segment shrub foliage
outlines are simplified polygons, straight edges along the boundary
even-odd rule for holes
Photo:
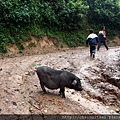
[[[20,51],[24,51],[24,46],[23,42],[28,39],[29,39],[31,35],[35,35],[40,39],[43,35],[54,36],[58,38],[58,40],[62,40],[67,43],[69,47],[83,45],[85,44],[86,37],[86,33],[87,35],[86,29],[94,24],[101,25],[105,24],[106,25],[110,28],[111,26],[115,28],[119,29],[120,25],[120,4],[119,0],[103,0],[105,1],[99,0],[0,0],[0,52],[5,53],[7,52],[7,44],[9,43],[13,43],[17,45],[19,47]]]

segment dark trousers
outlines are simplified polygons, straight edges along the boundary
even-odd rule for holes
[[[99,50],[102,44],[106,47],[107,51],[108,49],[108,45],[107,47],[106,41],[99,41],[97,50]]]
[[[90,46],[90,53],[91,57],[93,52],[95,55],[96,51],[96,46],[94,45],[92,46]]]

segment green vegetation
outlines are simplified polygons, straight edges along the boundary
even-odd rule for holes
[[[85,0],[88,2],[85,4],[89,5],[88,16],[87,14],[89,22],[91,23],[93,20],[93,22],[98,24],[99,23],[104,24],[109,28],[116,29],[114,28],[119,29],[120,25],[120,6],[118,4],[120,1],[120,0],[103,0],[105,1],[99,0]]]
[[[33,35],[39,38],[40,38],[45,35],[49,37],[56,37],[59,41],[63,41],[64,42],[70,47],[74,47],[82,45],[85,45],[85,41],[88,34],[87,29],[92,27],[96,32],[100,29],[101,25],[105,25],[108,31],[108,35],[112,35],[116,34],[116,32],[120,27],[120,0],[83,0],[45,0],[47,1],[41,0],[1,0],[0,3],[0,52],[2,53],[6,53],[7,51],[7,44],[10,43],[16,44],[21,52],[25,51],[24,50],[24,41],[29,40],[31,35]]]

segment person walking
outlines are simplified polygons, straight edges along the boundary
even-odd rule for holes
[[[89,32],[90,33],[88,37],[87,38],[86,43],[87,47],[89,42],[90,50],[90,58],[91,56],[94,60],[96,51],[96,46],[98,42],[98,36],[95,34],[93,29],[90,29]]]
[[[102,26],[101,30],[99,32],[98,37],[99,41],[97,49],[99,51],[100,48],[102,44],[106,47],[107,51],[108,49],[108,47],[106,43],[106,37],[105,26]]]

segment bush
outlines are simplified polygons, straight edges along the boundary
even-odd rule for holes
[[[81,24],[85,16],[83,15],[86,13],[87,7],[85,7],[82,3],[82,1],[76,0],[61,0],[63,1],[58,0],[57,2],[54,0],[45,0],[47,1],[40,0],[42,1],[36,0],[7,0],[8,1],[4,0],[0,1],[0,25],[1,29],[0,36],[1,41],[0,42],[0,52],[7,52],[7,44],[10,43],[15,43],[18,47],[20,50],[20,52],[23,52],[24,48],[24,46],[23,42],[28,39],[29,39],[31,35],[34,35],[39,38],[44,35],[49,34],[53,31],[55,30],[61,32],[59,31],[64,31],[63,33],[66,31],[71,32],[71,30],[78,30],[80,29],[82,25]],[[64,37],[68,37],[64,35],[60,37],[69,44],[70,39],[70,37],[67,42]],[[73,42],[68,46],[73,46],[72,43],[75,47],[79,43],[75,43]],[[73,36],[70,41],[74,41]],[[55,32],[50,35],[55,35],[56,37]]]
[[[120,6],[119,2],[120,4],[119,0],[103,0],[105,1],[97,0],[87,0],[83,2],[87,5],[89,5],[88,17],[89,23],[95,24],[94,23],[98,25],[99,24],[107,26],[107,28],[115,29],[119,29],[120,27]]]
[[[86,30],[89,25],[94,27],[97,31],[99,26],[104,25],[110,30],[112,27],[112,33],[114,28],[119,29],[120,27],[120,19],[119,21],[120,15],[120,4],[119,0],[105,0],[101,2],[101,0],[56,0],[23,0],[1,0],[0,3],[0,28],[1,26],[0,33],[0,52],[2,52],[6,53],[7,51],[7,44],[10,43],[15,43],[18,47],[22,53],[24,49],[24,41],[30,39],[30,36],[33,35],[39,38],[40,38],[45,35],[57,37],[57,39],[67,43],[68,46],[73,47],[86,44],[85,43],[85,42],[87,34]]]

